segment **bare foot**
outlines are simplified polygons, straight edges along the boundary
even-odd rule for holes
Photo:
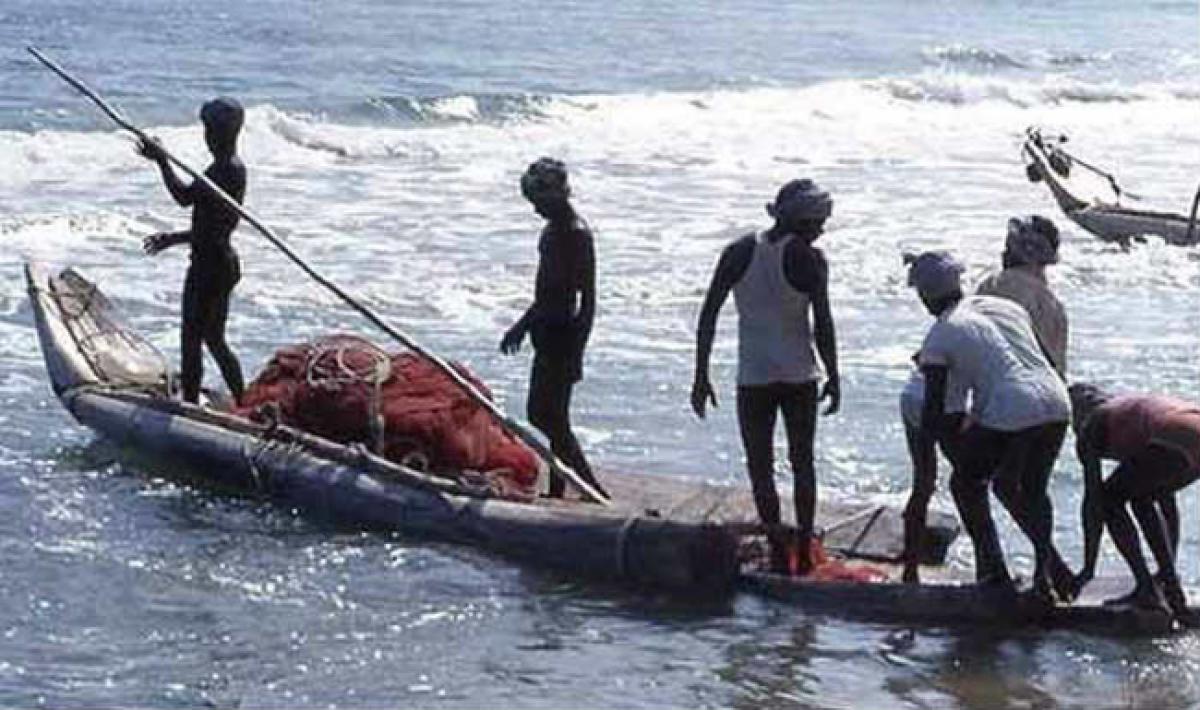
[[[1051,579],[1054,591],[1058,599],[1064,603],[1072,603],[1077,597],[1080,590],[1076,585],[1075,578],[1071,571],[1063,565],[1059,567],[1053,568]]]
[[[1168,608],[1162,595],[1155,586],[1138,586],[1128,594],[1104,601],[1102,606],[1129,606],[1141,609],[1167,612]]]
[[[1177,580],[1162,586],[1163,595],[1172,613],[1179,622],[1189,628],[1195,628],[1200,619],[1188,608],[1186,595]]]

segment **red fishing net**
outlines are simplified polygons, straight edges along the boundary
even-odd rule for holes
[[[354,336],[335,335],[278,350],[257,379],[251,383],[235,413],[261,421],[269,408],[280,422],[340,443],[361,442],[388,459],[435,474],[460,478],[466,475],[477,485],[482,478],[495,495],[528,500],[535,495],[538,461],[531,450],[504,430],[480,406],[471,400],[449,377],[427,361],[411,353],[390,355],[366,340]],[[483,383],[459,363],[452,366],[488,398],[492,396]]]
[[[815,535],[810,540],[810,559],[813,567],[804,579],[819,581],[863,582],[883,582],[889,577],[884,570],[865,563],[849,563],[843,560],[830,557],[819,539]],[[791,550],[791,564],[794,570],[799,567],[797,551]]]
[[[889,572],[884,568],[859,561],[851,562],[832,556],[828,553],[819,537],[810,537],[809,557],[812,567],[801,575],[800,546],[794,535],[788,535],[783,550],[787,572],[779,571],[774,572],[807,581],[873,583],[883,582],[889,580]],[[768,571],[771,566],[770,545],[765,537],[751,536],[743,539],[740,554],[744,568],[753,571]]]

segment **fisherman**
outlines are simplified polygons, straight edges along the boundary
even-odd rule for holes
[[[1046,275],[1046,266],[1058,263],[1059,231],[1052,221],[1038,215],[1011,218],[1008,222],[1005,248],[1002,256],[1002,270],[985,278],[977,288],[977,294],[1007,298],[1021,304],[1030,315],[1035,333],[1056,371],[1065,378],[1067,359],[1068,333],[1068,318],[1063,305],[1049,287]]]
[[[235,401],[240,402],[244,389],[244,381],[239,361],[226,342],[225,330],[231,293],[240,279],[239,259],[231,244],[231,235],[241,215],[198,181],[187,185],[176,175],[161,144],[155,139],[140,141],[138,149],[142,156],[158,164],[166,187],[178,205],[192,207],[191,228],[186,231],[154,234],[144,239],[144,251],[151,256],[179,244],[190,244],[191,252],[182,300],[181,381],[183,400],[198,403],[202,377],[202,344],[206,345],[218,365]],[[214,159],[203,175],[240,203],[244,199],[247,181],[246,168],[237,154],[237,139],[244,121],[244,108],[233,98],[221,97],[205,103],[199,112],[205,131],[205,141]]]
[[[1180,535],[1176,493],[1200,478],[1200,407],[1178,399],[1155,395],[1114,396],[1090,384],[1075,384],[1069,389],[1073,406],[1077,453],[1084,470],[1085,492],[1082,514],[1085,542],[1085,563],[1075,582],[1079,590],[1094,577],[1102,528],[1106,525],[1113,540],[1135,578],[1135,588],[1129,595],[1107,602],[1162,609],[1164,602],[1179,619],[1193,626],[1196,621],[1187,608],[1186,599],[1177,574],[1175,561]],[[1150,576],[1137,530],[1129,514],[1130,508],[1157,563],[1157,576]],[[1118,466],[1103,480],[1102,459],[1117,460]]]
[[[1046,489],[1071,414],[1066,388],[1039,347],[1027,312],[1013,301],[986,296],[963,297],[960,280],[963,268],[948,252],[927,252],[912,260],[908,279],[935,320],[922,345],[919,360],[926,387],[917,444],[920,451],[929,453],[947,425],[946,408],[948,384],[952,381],[972,398],[957,447],[959,453],[951,478],[951,488],[959,513],[975,548],[977,581],[984,585],[1013,591],[988,502],[989,485],[998,474],[1016,478],[1000,482],[1018,492],[1017,508],[1027,517],[1022,526],[1035,548],[1034,590],[1041,596],[1052,599],[1049,572],[1055,552],[1051,539],[1053,513]]]
[[[818,401],[829,400],[825,415],[838,412],[841,397],[835,333],[828,295],[828,266],[824,254],[812,244],[821,236],[833,206],[831,196],[807,178],[786,183],[766,210],[775,223],[766,231],[744,235],[728,245],[720,256],[699,317],[694,381],[690,401],[696,415],[704,419],[707,403],[718,404],[709,377],[709,362],[719,312],[730,291],[734,293],[739,325],[737,412],[756,509],[769,537],[772,571],[789,573],[788,548],[798,550],[799,574],[811,570],[810,550],[816,495],[813,449]],[[780,504],[774,478],[774,430],[778,412],[783,414],[794,481],[794,501],[797,525],[793,536],[781,525]],[[818,398],[818,382],[822,372],[815,354],[819,353],[827,378]]]
[[[530,335],[535,353],[528,394],[527,413],[530,422],[549,438],[552,451],[598,492],[608,496],[595,477],[571,428],[569,412],[573,386],[582,379],[584,351],[592,329],[595,312],[595,260],[592,231],[571,205],[567,169],[561,161],[544,157],[531,164],[520,179],[522,194],[546,222],[539,240],[539,262],[536,275],[534,301],[522,316],[504,335],[499,348],[505,354],[517,353],[526,334]],[[549,497],[562,498],[565,491],[565,482],[555,475],[550,482]]]
[[[1023,306],[1031,318],[1033,330],[1044,353],[1061,376],[1065,377],[1068,323],[1064,307],[1048,286],[1045,271],[1046,265],[1058,263],[1058,229],[1051,220],[1035,215],[1027,218],[1013,218],[1008,221],[1004,252],[1001,257],[1003,270],[984,278],[976,294],[1007,298]],[[924,533],[928,505],[936,484],[936,456],[932,448],[921,450],[918,435],[924,399],[925,382],[918,366],[901,394],[901,411],[913,472],[914,483],[905,514],[905,581],[917,583],[920,540]],[[936,444],[954,467],[961,442],[961,428],[966,409],[966,393],[952,380],[948,385],[945,410],[947,418],[940,429]],[[1018,476],[1001,476],[996,479],[995,492],[1018,524],[1024,527],[1029,522],[1019,501]],[[1072,598],[1072,574],[1059,555],[1055,552],[1051,558],[1051,579],[1060,598]]]

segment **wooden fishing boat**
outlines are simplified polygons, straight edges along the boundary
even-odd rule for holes
[[[877,583],[847,582],[819,582],[764,573],[743,573],[739,583],[743,590],[799,606],[811,614],[825,614],[891,624],[926,627],[967,627],[1008,631],[1022,629],[1060,629],[1100,635],[1160,635],[1184,630],[1183,626],[1166,611],[1105,604],[1104,600],[1118,597],[1132,588],[1132,580],[1115,577],[1097,578],[1085,589],[1080,599],[1069,605],[1048,605],[1027,593],[1017,594],[984,589],[962,581],[958,574],[934,571],[922,585],[909,585],[890,580]],[[1192,607],[1192,614],[1200,613],[1200,608]]]
[[[1031,127],[1027,132],[1022,151],[1026,159],[1026,174],[1031,181],[1045,183],[1062,212],[1079,226],[1103,240],[1114,241],[1126,246],[1133,240],[1155,235],[1174,245],[1189,246],[1200,242],[1200,231],[1195,228],[1196,204],[1192,209],[1191,216],[1165,211],[1134,209],[1120,204],[1122,190],[1112,175],[1066,152],[1062,145],[1068,140],[1065,136],[1048,136]],[[1075,177],[1080,168],[1101,179],[1090,186]]]
[[[170,397],[170,369],[162,356],[120,318],[113,304],[90,282],[71,268],[53,276],[35,265],[27,265],[26,274],[38,333],[51,385],[64,406],[77,419],[159,473],[182,477],[229,492],[267,497],[288,508],[365,529],[391,530],[468,544],[574,575],[691,596],[723,595],[739,590],[791,603],[809,613],[820,613],[905,624],[1067,628],[1099,632],[1160,633],[1175,627],[1168,615],[1101,606],[1098,597],[1120,583],[1100,579],[1081,603],[1068,607],[1046,608],[1018,598],[1001,598],[962,582],[962,573],[928,566],[923,574],[934,582],[918,586],[897,583],[903,521],[895,507],[823,501],[817,517],[828,549],[842,556],[867,559],[888,577],[876,583],[820,581],[769,574],[746,560],[747,541],[759,537],[750,494],[745,488],[691,482],[637,473],[610,476],[605,482],[616,502],[610,508],[571,500],[519,502],[494,498],[469,482],[429,475],[381,458],[360,447],[340,445],[281,425],[261,425],[210,407],[188,405]],[[959,529],[952,516],[934,512],[923,556],[926,563],[940,566]]]
[[[55,276],[30,263],[26,273],[36,325],[51,385],[61,402],[76,419],[158,470],[228,490],[267,497],[291,508],[365,528],[387,529],[467,543],[577,575],[690,594],[723,594],[734,590],[739,564],[737,554],[742,538],[755,532],[753,505],[747,489],[700,484],[641,474],[614,475],[606,482],[618,502],[609,507],[575,501],[518,502],[493,497],[466,476],[459,480],[426,474],[380,457],[359,446],[345,446],[284,426],[258,424],[211,407],[189,405],[171,397],[170,368],[162,355],[125,322],[99,288],[71,268]],[[898,542],[891,533],[899,514],[890,508],[829,504],[823,506],[819,518],[829,524],[829,542],[850,554],[887,560],[899,556]],[[941,560],[958,527],[944,515],[933,527],[930,559]]]

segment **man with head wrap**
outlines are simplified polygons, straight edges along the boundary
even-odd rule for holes
[[[798,551],[800,574],[810,570],[809,554],[816,498],[813,448],[818,400],[830,400],[825,414],[834,414],[840,408],[840,386],[835,333],[828,296],[828,267],[823,253],[812,245],[821,235],[832,208],[831,196],[809,179],[787,182],[766,209],[775,224],[764,232],[747,234],[728,245],[720,256],[699,317],[695,373],[691,396],[693,411],[703,419],[707,404],[717,405],[708,370],[718,314],[730,291],[734,293],[739,318],[737,412],[756,508],[769,536],[772,570],[789,572],[788,549]],[[774,479],[774,429],[778,413],[783,414],[794,481],[794,501],[797,525],[794,535],[781,525],[780,505]],[[818,352],[825,369],[826,383],[818,398],[821,369],[817,362]],[[814,327],[808,323],[811,309]]]
[[[567,171],[563,162],[550,158],[541,158],[528,167],[520,182],[522,194],[546,222],[539,240],[539,260],[535,282],[534,301],[522,316],[504,335],[499,349],[507,355],[517,352],[526,334],[530,334],[535,352],[526,410],[530,422],[547,436],[553,452],[594,488],[607,496],[594,475],[571,428],[569,412],[573,387],[582,377],[583,354],[591,331],[595,312],[595,264],[592,232],[571,204]],[[563,497],[565,482],[555,476],[550,483],[550,497]]]
[[[1175,494],[1200,478],[1200,407],[1178,399],[1155,395],[1132,395],[1114,396],[1086,383],[1071,386],[1077,454],[1084,471],[1085,492],[1082,513],[1085,541],[1085,563],[1075,583],[1078,591],[1094,577],[1102,528],[1106,525],[1113,540],[1135,578],[1135,589],[1129,594],[1109,603],[1125,603],[1147,608],[1162,608],[1164,601],[1181,622],[1196,625],[1177,574],[1175,561],[1179,539],[1179,516]],[[1159,573],[1151,577],[1141,546],[1139,527],[1156,561]],[[1109,477],[1103,480],[1102,458],[1119,462]],[[1133,510],[1136,526],[1128,511]]]
[[[1013,219],[1008,221],[1005,249],[1002,256],[1003,269],[985,278],[976,289],[978,294],[1007,298],[1021,304],[1030,315],[1035,333],[1056,370],[1065,377],[1068,341],[1068,318],[1063,305],[1050,289],[1046,276],[1046,267],[1058,262],[1059,232],[1052,221],[1037,215]]]
[[[244,389],[243,377],[239,362],[226,341],[225,331],[231,294],[240,277],[239,259],[231,244],[231,235],[241,216],[199,182],[186,184],[175,174],[160,144],[154,139],[139,143],[139,154],[158,164],[168,191],[179,206],[192,206],[191,228],[187,231],[155,234],[145,239],[143,248],[150,256],[181,243],[191,245],[191,260],[185,282],[182,304],[181,384],[184,401],[198,402],[202,378],[202,345],[206,345],[216,361],[235,400],[240,400]],[[244,198],[247,183],[246,168],[237,154],[237,139],[244,120],[244,110],[235,99],[221,97],[205,103],[200,110],[207,145],[214,159],[203,174],[239,204]]]
[[[919,360],[926,387],[914,457],[916,474],[929,475],[935,442],[945,433],[948,381],[971,396],[971,408],[962,423],[950,486],[961,517],[975,548],[977,581],[1009,590],[1012,586],[988,503],[989,484],[1000,473],[996,493],[1016,499],[1014,517],[1035,546],[1034,590],[1052,599],[1050,573],[1056,553],[1051,540],[1052,510],[1046,489],[1071,414],[1066,388],[1039,346],[1027,312],[1013,301],[986,296],[963,297],[960,280],[963,267],[947,252],[927,252],[911,260],[908,285],[915,287],[927,310],[937,319],[922,344]],[[934,481],[918,480],[913,490],[927,501]],[[1069,596],[1059,579],[1059,596]],[[910,511],[923,512],[923,506],[910,504]],[[1018,460],[1021,465],[1001,465]]]

